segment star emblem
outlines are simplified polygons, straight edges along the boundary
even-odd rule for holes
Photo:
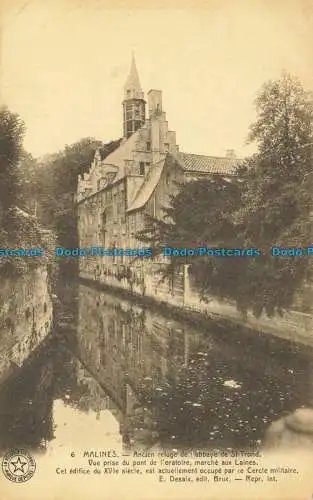
[[[36,463],[34,459],[26,450],[22,449],[14,449],[7,452],[4,456],[2,462],[2,470],[6,478],[11,481],[17,483],[22,483],[27,481],[32,478],[35,472],[36,468]]]
[[[18,456],[18,457],[15,461],[11,460],[11,464],[13,465],[14,469],[14,473],[19,471],[23,473],[24,475],[24,468],[27,464],[27,462],[23,461],[22,461],[20,456]]]

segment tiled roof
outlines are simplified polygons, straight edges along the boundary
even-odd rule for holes
[[[237,158],[219,157],[207,156],[203,155],[187,153],[179,153],[177,158],[179,162],[185,171],[203,173],[222,174],[233,175],[241,160]]]
[[[171,153],[166,156],[173,156],[178,162],[185,172],[190,172],[208,174],[214,174],[233,175],[240,162],[240,160],[236,158],[213,157],[209,156],[185,153]],[[137,210],[145,205],[150,198],[153,192],[158,184],[162,174],[165,162],[165,158],[158,162],[159,163],[154,164],[148,176],[144,181],[137,194],[130,204],[127,211]]]

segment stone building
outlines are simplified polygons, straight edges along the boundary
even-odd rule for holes
[[[158,90],[150,90],[147,94],[147,103],[142,91],[134,58],[133,57],[130,72],[124,88],[123,113],[123,136],[115,150],[105,157],[106,151],[100,148],[96,152],[89,172],[79,177],[77,195],[79,247],[100,246],[107,248],[140,248],[141,244],[136,239],[136,233],[143,228],[146,213],[159,218],[163,217],[163,207],[168,204],[170,194],[175,193],[176,183],[209,176],[218,173],[227,177],[233,174],[238,161],[232,153],[223,158],[181,152],[176,140],[176,133],[169,129],[162,101],[162,92]],[[133,258],[125,256],[79,258],[81,276],[107,282],[109,276],[116,276],[133,262]],[[140,283],[143,278],[143,261],[149,259],[140,259],[141,263],[136,263]],[[146,106],[148,113],[146,117]]]

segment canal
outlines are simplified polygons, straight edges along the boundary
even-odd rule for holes
[[[0,387],[0,450],[24,446],[38,452],[60,447],[83,445],[86,434],[103,447],[110,446],[115,449],[150,448],[176,449],[187,448],[245,448],[261,446],[264,433],[271,422],[297,408],[312,405],[313,357],[308,349],[268,335],[234,331],[209,324],[204,328],[174,317],[169,312],[151,308],[120,296],[79,284],[67,288],[59,303],[55,327],[50,337],[19,374]]]

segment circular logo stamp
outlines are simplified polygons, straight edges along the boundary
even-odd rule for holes
[[[11,481],[17,483],[22,483],[27,481],[32,478],[35,472],[36,468],[36,464],[34,458],[25,450],[19,449],[8,451],[3,458],[2,463],[2,469],[5,477]]]

